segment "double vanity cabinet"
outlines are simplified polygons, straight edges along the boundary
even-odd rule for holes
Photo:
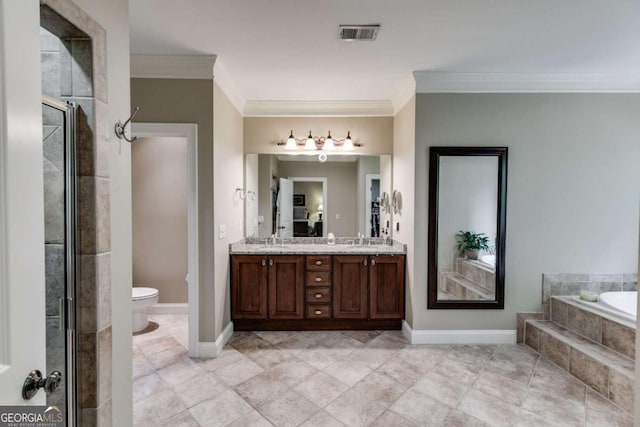
[[[276,247],[263,249],[252,249],[250,245],[231,245],[231,314],[235,330],[316,330],[339,329],[401,329],[401,323],[404,316],[405,292],[405,257],[403,245],[372,248],[357,248],[350,252],[348,246],[333,251],[331,246],[294,244],[285,249]]]

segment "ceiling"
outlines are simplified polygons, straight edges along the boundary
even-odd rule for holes
[[[611,73],[640,73],[640,0],[324,0],[320,1],[304,0],[130,0],[131,53],[138,54],[180,55],[217,54],[216,66],[222,67],[241,98],[245,100],[298,101],[359,100],[390,100],[405,86],[415,70],[487,73]],[[345,42],[337,39],[338,24],[374,24],[382,25],[377,41]]]

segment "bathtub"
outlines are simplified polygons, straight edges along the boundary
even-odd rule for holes
[[[622,292],[606,292],[599,295],[600,302],[606,306],[620,311],[636,318],[637,314],[637,291],[624,291]]]
[[[479,257],[479,261],[494,268],[495,268],[495,255],[483,255]]]

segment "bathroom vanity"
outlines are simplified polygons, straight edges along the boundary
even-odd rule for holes
[[[357,329],[400,329],[405,310],[405,245],[393,241],[389,244],[357,244],[339,240],[336,245],[328,245],[321,239],[308,239],[309,243],[294,243],[296,238],[282,244],[259,244],[247,239],[231,245],[231,315],[236,330],[304,330]]]

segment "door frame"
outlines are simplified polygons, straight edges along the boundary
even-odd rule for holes
[[[323,226],[323,237],[327,236],[328,225],[328,221],[329,217],[324,213],[329,211],[328,208],[328,177],[288,177],[286,178],[294,182],[318,182],[322,183],[323,187],[323,213],[324,217],[323,222],[327,224],[327,226]]]
[[[371,223],[370,225],[371,217],[371,204],[372,200],[371,195],[371,191],[372,181],[376,179],[380,181],[381,178],[379,173],[377,174],[366,174],[365,177],[365,222],[364,220],[365,228],[365,233],[366,237],[374,237],[369,235],[371,230]],[[379,225],[382,227],[382,224]],[[380,214],[382,213],[380,210]]]
[[[173,123],[139,123],[132,123],[132,134],[138,137],[184,137],[187,141],[187,200],[188,210],[187,214],[188,224],[188,242],[187,247],[188,255],[187,259],[188,265],[188,344],[189,356],[198,357],[199,337],[199,243],[198,231],[199,227],[198,210],[198,178],[197,137],[197,124]]]

